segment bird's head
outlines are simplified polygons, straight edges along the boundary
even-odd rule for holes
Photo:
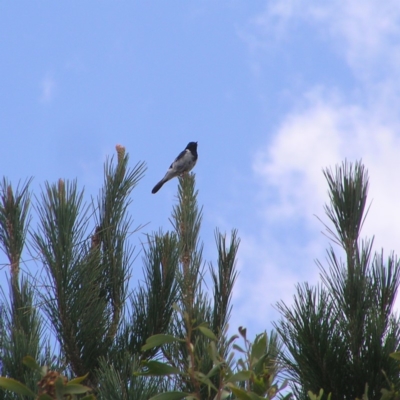
[[[193,152],[196,152],[197,150],[197,142],[189,142],[187,146],[186,145],[186,149],[188,149]]]

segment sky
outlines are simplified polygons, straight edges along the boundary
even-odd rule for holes
[[[205,260],[216,264],[215,227],[228,233],[236,228],[241,239],[237,264],[239,275],[234,291],[231,330],[244,325],[252,335],[270,329],[279,316],[275,306],[279,300],[291,305],[297,282],[316,284],[320,281],[316,259],[326,266],[326,250],[330,242],[321,232],[325,229],[317,217],[328,223],[322,207],[328,202],[327,187],[322,170],[349,161],[362,160],[370,175],[369,200],[372,204],[362,234],[365,238],[375,235],[375,249],[398,254],[400,249],[399,177],[400,165],[400,3],[396,0],[353,0],[349,2],[334,0],[223,1],[197,0],[159,2],[151,1],[0,1],[0,176],[5,176],[15,185],[33,176],[32,190],[37,196],[46,181],[53,183],[60,179],[77,179],[79,187],[85,188],[86,200],[97,195],[103,179],[103,162],[114,154],[117,143],[125,146],[132,166],[142,160],[148,165],[145,176],[133,192],[130,212],[136,225],[148,225],[131,238],[137,247],[138,257],[133,266],[133,281],[140,279],[142,266],[140,250],[143,234],[171,228],[169,218],[176,199],[177,180],[170,181],[154,196],[151,188],[162,178],[170,164],[189,141],[198,141],[199,160],[195,168],[199,204],[203,207],[202,236]],[[0,281],[3,285],[9,271],[4,256],[0,254]],[[28,274],[34,266],[27,261],[22,268]]]

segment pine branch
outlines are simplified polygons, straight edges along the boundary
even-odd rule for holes
[[[202,245],[199,245],[199,237],[202,215],[202,211],[197,204],[197,191],[195,191],[195,174],[185,174],[179,178],[178,195],[178,203],[173,209],[171,222],[178,237],[179,245],[181,269],[181,273],[180,288],[184,310],[191,316],[194,304],[196,294],[200,288],[199,276],[201,276],[202,256]]]
[[[218,338],[217,346],[217,350],[223,359],[228,359],[228,354],[230,353],[232,341],[229,341],[227,337],[228,329],[228,324],[232,308],[231,301],[233,287],[238,274],[236,268],[236,258],[239,246],[240,240],[237,236],[237,230],[232,230],[229,246],[226,242],[226,235],[222,235],[217,228],[215,234],[215,239],[218,251],[218,267],[216,272],[211,263],[210,265],[210,271],[213,283],[213,311],[211,328]],[[211,379],[216,388],[221,386],[221,375],[216,375]]]
[[[138,357],[134,357],[127,352],[122,352],[117,366],[111,363],[106,359],[102,358],[97,373],[99,383],[98,396],[98,400],[108,400],[112,399],[127,400],[133,399],[142,400],[147,400],[164,389],[165,386],[160,378],[154,377],[147,377],[137,376],[133,373],[139,368],[139,362]]]
[[[0,187],[0,246],[10,261],[9,298],[7,298],[5,292],[2,293],[4,301],[1,307],[1,313],[2,325],[0,354],[2,366],[2,375],[12,377],[21,381],[33,389],[36,384],[36,374],[29,370],[23,365],[22,360],[28,354],[39,360],[41,350],[42,324],[39,315],[34,306],[34,293],[30,282],[20,275],[20,268],[21,256],[25,246],[26,236],[30,222],[29,211],[30,198],[29,187],[31,180],[26,181],[22,186],[14,191],[11,185],[4,177]]]
[[[370,399],[380,399],[381,390],[385,385],[385,378],[381,371],[385,371],[393,382],[400,381],[394,360],[388,356],[399,348],[400,335],[399,320],[392,312],[395,298],[400,281],[400,264],[393,255],[384,263],[383,254],[374,256],[372,250],[373,239],[360,240],[360,234],[367,212],[368,174],[361,162],[353,164],[345,162],[336,168],[335,174],[327,168],[324,173],[328,183],[330,204],[325,206],[326,214],[333,224],[335,229],[325,226],[332,241],[340,245],[345,253],[345,261],[341,261],[331,245],[327,252],[328,269],[318,261],[323,285],[320,289],[298,286],[293,307],[289,307],[282,303],[277,304],[282,317],[277,326],[278,331],[288,350],[282,359],[297,387],[293,389],[304,399],[308,390],[318,393],[321,388],[327,393],[332,392],[332,399],[337,399],[361,397],[368,382],[368,395]]]
[[[76,182],[69,183],[59,180],[57,185],[45,184],[45,191],[42,195],[40,204],[36,206],[40,221],[39,231],[33,234],[34,244],[42,256],[42,260],[48,278],[44,285],[48,290],[42,293],[43,307],[53,326],[58,339],[68,360],[71,364],[74,373],[79,376],[87,372],[81,357],[81,349],[78,343],[81,316],[85,314],[85,305],[92,300],[88,298],[84,305],[76,300],[81,291],[79,278],[86,275],[80,271],[84,266],[80,263],[85,256],[85,248],[84,244],[86,236],[88,207],[83,205],[83,192],[78,192]]]
[[[332,170],[327,168],[323,172],[328,183],[329,191],[330,205],[325,205],[326,214],[335,226],[336,232],[327,227],[327,230],[331,235],[334,240],[339,242],[345,250],[348,257],[348,262],[349,268],[353,268],[354,258],[358,256],[358,247],[357,243],[360,232],[368,212],[366,205],[369,182],[368,174],[361,162],[355,162],[354,169],[352,164],[345,161],[341,166],[337,166],[334,174]]]
[[[180,260],[180,268],[178,276],[179,291],[178,310],[173,321],[171,332],[173,336],[181,339],[181,341],[163,347],[163,355],[173,366],[186,373],[176,378],[175,385],[177,390],[195,393],[198,398],[206,399],[210,397],[210,387],[197,379],[199,373],[206,374],[213,368],[213,360],[210,355],[209,340],[201,331],[200,326],[208,327],[218,335],[218,346],[224,355],[228,352],[229,344],[226,338],[227,328],[230,312],[230,301],[233,285],[236,278],[235,265],[236,254],[239,243],[236,231],[232,231],[231,242],[227,246],[225,237],[216,230],[216,240],[219,253],[217,273],[209,266],[214,284],[214,305],[202,288],[204,270],[202,258],[202,245],[199,240],[202,213],[197,204],[197,191],[195,191],[195,174],[186,174],[179,179],[178,202],[173,210],[171,222],[178,237]],[[214,387],[219,387],[218,377],[213,376]]]
[[[112,345],[123,315],[132,251],[126,241],[131,220],[125,215],[130,202],[129,195],[143,174],[145,164],[139,163],[132,170],[127,167],[128,158],[123,147],[117,145],[118,163],[115,168],[108,161],[105,166],[105,184],[98,202],[98,219],[95,231],[89,244],[87,239],[89,227],[90,207],[83,203],[83,192],[78,191],[76,182],[71,183],[60,180],[57,185],[46,184],[46,189],[37,208],[40,220],[40,229],[34,235],[35,245],[41,255],[48,278],[44,283],[48,290],[42,294],[44,309],[52,324],[65,356],[75,375],[81,376],[91,371],[90,380],[94,379],[93,373],[98,366],[100,357],[106,357]]]
[[[42,353],[44,341],[42,321],[37,310],[34,306],[35,295],[31,283],[21,275],[18,287],[18,305],[14,301],[15,297],[11,297],[11,302],[7,301],[4,292],[2,293],[4,301],[3,306],[2,317],[4,325],[3,335],[3,342],[1,347],[2,369],[2,376],[9,376],[22,382],[33,390],[35,389],[40,374],[27,368],[22,362],[24,357],[28,355],[32,356],[36,360],[42,360],[44,357]],[[15,288],[10,279],[9,283],[10,289],[10,294]]]
[[[28,190],[32,178],[24,183],[21,189],[18,186],[15,194],[10,183],[4,178],[0,185],[0,245],[10,262],[12,282],[18,283],[19,267],[21,255],[25,244],[26,236],[30,221],[29,214],[30,194]]]
[[[177,238],[174,234],[163,234],[161,232],[152,237],[147,236],[148,249],[144,248],[144,285],[140,285],[132,297],[132,310],[131,321],[126,328],[129,332],[128,348],[132,354],[139,354],[147,338],[153,335],[166,332],[170,324],[173,311],[173,305],[177,300],[177,285],[176,276],[178,268],[180,255]],[[146,353],[142,356],[147,357],[154,356],[154,353]]]
[[[97,239],[101,244],[102,263],[103,267],[102,287],[104,294],[112,309],[110,324],[108,330],[108,336],[110,340],[115,337],[120,321],[126,296],[127,280],[129,273],[129,267],[133,249],[126,244],[126,240],[132,221],[126,217],[127,209],[131,202],[129,195],[144,175],[145,163],[138,163],[131,169],[127,168],[129,157],[125,153],[125,148],[117,145],[118,161],[115,168],[112,164],[112,160],[106,162],[104,170],[105,178],[104,186],[98,200],[98,224],[96,230]]]
[[[230,316],[232,306],[230,305],[233,287],[237,277],[237,272],[235,266],[236,262],[236,258],[240,240],[237,236],[237,231],[233,230],[231,234],[231,238],[229,246],[226,245],[226,236],[221,234],[218,229],[215,232],[215,239],[218,251],[218,268],[217,273],[211,264],[210,267],[210,271],[214,285],[213,296],[214,300],[213,323],[212,328],[214,332],[220,333],[225,332]]]

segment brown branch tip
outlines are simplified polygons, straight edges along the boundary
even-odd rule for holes
[[[125,155],[125,147],[119,144],[117,144],[116,147],[116,149],[118,157],[118,163],[120,163],[123,159]]]

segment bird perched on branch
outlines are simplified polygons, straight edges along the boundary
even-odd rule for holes
[[[189,142],[185,149],[178,156],[171,165],[168,170],[163,179],[155,185],[155,187],[151,190],[154,195],[165,183],[173,178],[183,174],[190,171],[195,165],[197,161],[198,156],[197,151],[197,142]]]

